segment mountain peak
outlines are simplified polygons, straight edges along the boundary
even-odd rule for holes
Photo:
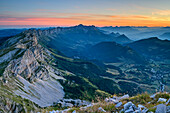
[[[96,27],[93,25],[89,25],[89,26],[81,24],[80,24],[75,27]]]
[[[123,37],[128,37],[124,34],[120,35]]]
[[[147,39],[154,39],[159,40],[158,37],[152,37],[150,38]]]
[[[118,33],[111,32],[109,35],[113,37],[117,37],[121,35],[117,32]]]
[[[82,24],[80,24],[76,26],[80,27],[83,27],[85,25]]]
[[[118,36],[114,38],[114,41],[121,44],[128,43],[129,43],[133,40],[130,40],[127,36],[123,34],[121,35],[119,34]]]

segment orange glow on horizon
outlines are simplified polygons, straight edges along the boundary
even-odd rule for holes
[[[145,16],[135,15],[134,16],[118,17],[119,16],[110,17],[105,19],[99,18],[101,19],[94,18],[96,19],[74,18],[28,18],[20,19],[14,18],[0,19],[0,25],[38,25],[57,26],[72,26],[80,24],[89,25],[93,25],[101,27],[104,26],[146,26],[150,27],[161,26],[170,26],[170,19],[157,19]]]

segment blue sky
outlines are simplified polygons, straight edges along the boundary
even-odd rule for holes
[[[71,25],[81,23],[88,24],[92,24],[101,26],[106,24],[107,25],[139,25],[157,26],[161,25],[168,26],[170,25],[170,0],[0,0],[0,25],[42,25],[50,24]],[[133,23],[134,19],[137,21]]]

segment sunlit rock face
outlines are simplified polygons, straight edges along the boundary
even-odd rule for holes
[[[50,57],[50,53],[49,51],[38,44],[37,37],[38,36],[37,31],[33,30],[28,30],[23,33],[23,38],[22,38],[16,42],[13,46],[14,51],[10,58],[8,59],[11,59],[4,71],[3,76],[4,84],[5,84],[10,87],[10,86],[13,87],[13,92],[17,95],[30,100],[42,107],[49,106],[53,104],[53,102],[57,102],[64,97],[65,92],[64,94],[63,88],[57,80],[60,79],[64,79],[62,76],[58,75],[60,72],[49,65],[49,62],[44,59],[50,59],[47,57]],[[8,81],[12,81],[13,82],[8,82]],[[15,80],[10,80],[13,79]]]
[[[18,43],[20,44],[16,44],[16,48],[24,49],[25,51],[24,53],[23,51],[23,56],[17,59],[12,60],[9,64],[8,68],[6,69],[8,73],[10,70],[12,74],[13,72],[14,74],[15,75],[19,75],[23,77],[31,82],[33,82],[33,80],[38,79],[47,80],[49,78],[48,71],[45,67],[38,63],[39,62],[45,62],[44,60],[43,51],[44,51],[42,47],[37,43],[37,39],[34,33],[31,34],[32,33],[28,33],[30,32],[26,33],[26,37],[21,40]]]

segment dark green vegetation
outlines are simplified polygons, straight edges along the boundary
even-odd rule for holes
[[[0,77],[3,76],[3,71],[4,73],[5,69],[7,66],[9,62],[7,61],[6,61],[0,64]]]
[[[131,40],[127,37],[127,36],[123,34],[123,35],[118,36],[113,39],[114,42],[121,44],[129,43],[133,41]]]
[[[78,59],[74,59],[65,57],[61,55],[54,53],[58,53],[58,51],[51,50],[54,59],[52,65],[55,67],[64,71],[67,71],[72,73],[75,75],[69,74],[65,74],[64,77],[67,81],[66,82],[60,81],[63,86],[66,93],[66,97],[68,98],[72,98],[91,99],[89,100],[95,99],[96,91],[101,90],[111,94],[117,93],[115,94],[123,93],[121,94],[127,93],[130,95],[135,95],[142,92],[147,91],[145,88],[150,88],[150,81],[151,83],[149,71],[145,73],[144,69],[147,67],[137,66],[131,67],[127,67],[128,65],[124,67],[122,66],[115,66],[111,64],[104,66],[97,66],[96,64]],[[156,90],[155,86],[154,86],[149,90],[152,92]],[[118,74],[114,74],[113,70],[117,71]],[[132,70],[134,69],[139,69],[137,70]],[[138,84],[144,84],[142,85],[138,86],[140,85]],[[126,69],[128,70],[124,70],[124,68]]]
[[[1,37],[0,40],[0,46],[7,40],[12,37]]]
[[[166,59],[170,59],[170,41],[166,40],[161,40],[155,37],[152,38],[140,40],[129,44],[127,45],[136,51],[140,54],[141,54],[146,57],[150,59],[159,60],[157,61],[162,61]]]
[[[3,29],[1,30],[0,31],[0,40],[4,38],[2,37],[9,37],[14,36],[20,33],[26,29]]]
[[[123,38],[119,37],[114,37],[115,36],[105,34],[99,30],[99,29],[94,26],[87,26],[79,25],[77,26],[65,28],[60,28],[60,27],[50,30],[46,31],[49,32],[49,35],[41,35],[40,38],[39,38],[42,43],[44,43],[49,47],[54,48],[60,51],[66,55],[67,56],[72,57],[77,56],[81,56],[83,57],[87,55],[83,53],[89,47],[100,42],[105,41],[115,41],[119,38],[119,41],[122,41],[123,43],[124,39],[127,43],[127,36],[125,40],[124,38],[126,37],[123,35],[122,34]]]
[[[89,49],[89,54],[91,59],[97,59],[97,60],[109,63],[110,62],[124,62],[128,61],[132,63],[137,63],[142,64],[146,63],[145,59],[143,58],[133,50],[130,48],[126,46],[123,46],[114,42],[102,42],[93,46]]]
[[[80,60],[74,60],[70,58],[63,57],[59,55],[57,55],[53,53],[53,57],[56,59],[53,62],[57,65],[53,65],[59,69],[73,73],[75,75],[70,74],[66,75],[64,75],[64,78],[68,81],[60,81],[63,86],[66,93],[66,97],[68,98],[72,98],[91,99],[89,100],[95,99],[96,95],[101,95],[106,96],[109,94],[105,93],[107,92],[111,94],[116,93],[124,93],[131,92],[130,95],[132,95],[138,93],[134,88],[132,84],[134,83],[125,83],[132,86],[130,90],[129,89],[128,87],[124,88],[123,85],[123,83],[119,89],[119,87],[116,82],[115,82],[108,77],[113,77],[113,75],[107,72],[106,72],[105,68],[101,67],[98,66],[92,63]],[[100,90],[105,91],[105,92],[96,92]],[[134,84],[135,87],[138,86]]]

